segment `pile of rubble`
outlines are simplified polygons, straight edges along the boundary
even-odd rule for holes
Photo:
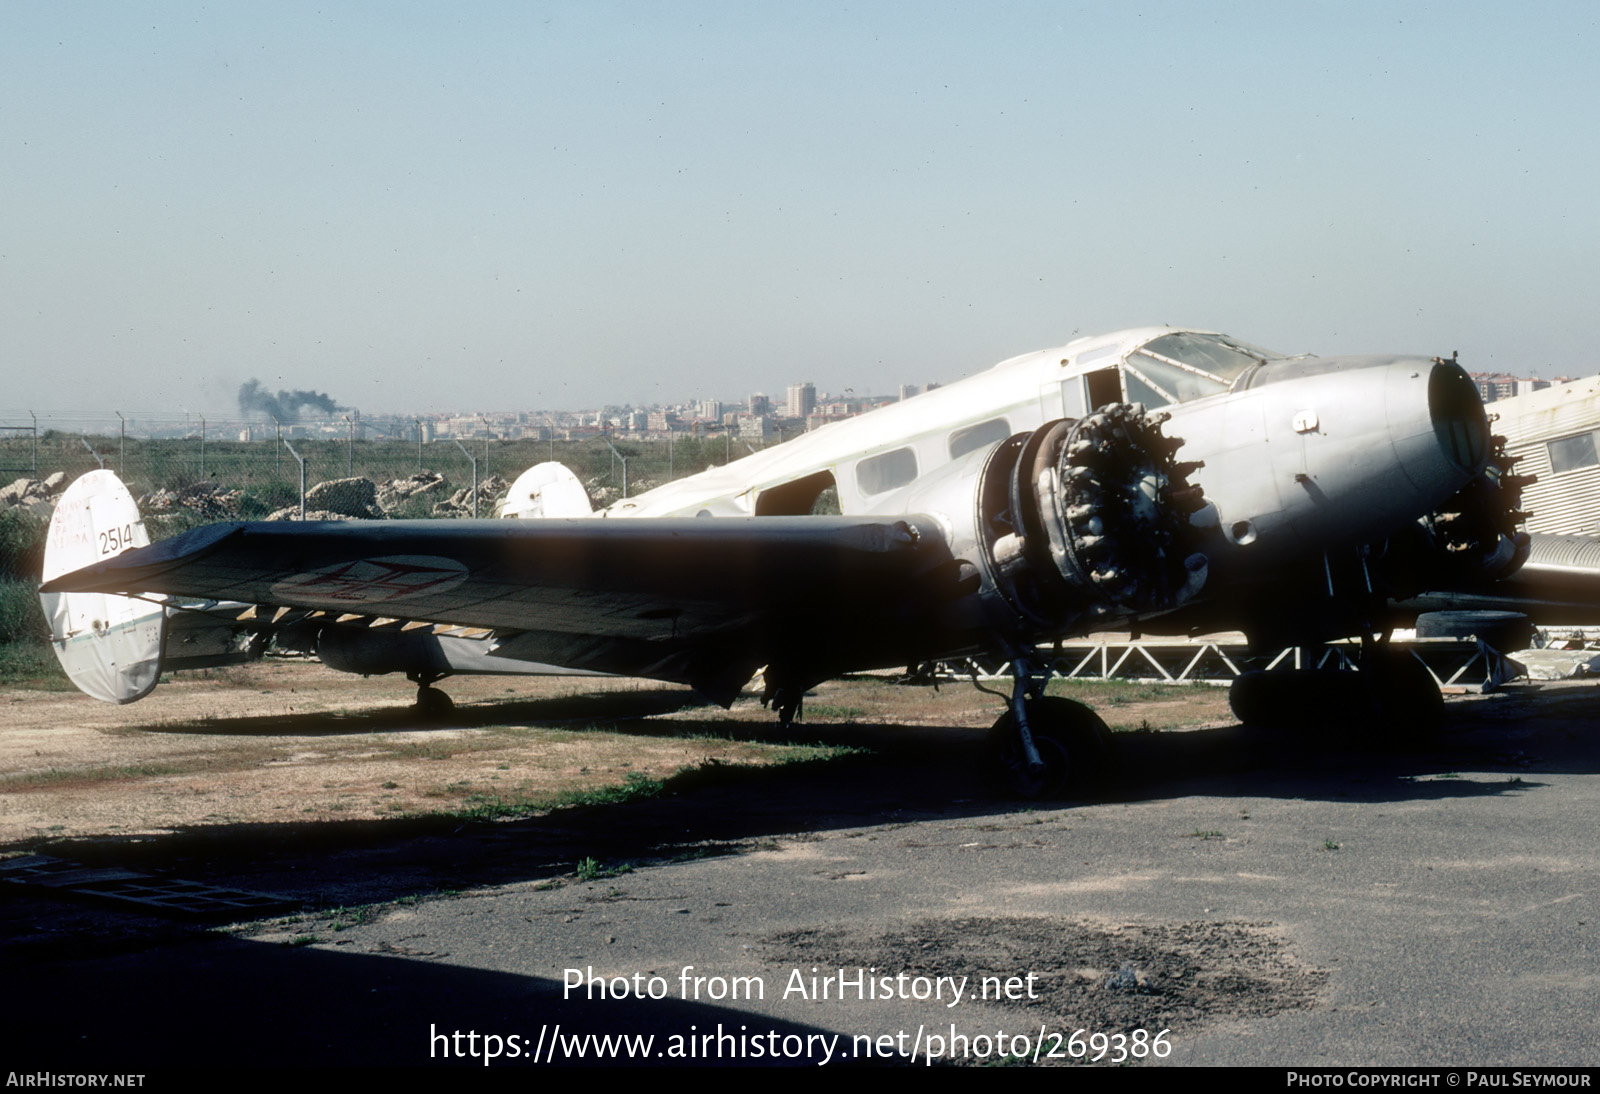
[[[621,486],[608,474],[593,477],[585,482],[585,487],[596,510],[603,508],[623,499]],[[629,480],[628,497],[635,497],[647,491],[655,488],[658,484],[653,480],[645,478]]]
[[[437,472],[419,472],[406,478],[390,480],[377,488],[377,505],[388,514],[400,509],[413,499],[439,489],[446,484],[445,476]]]
[[[443,475],[435,472],[425,472],[379,484],[368,478],[350,478],[320,483],[306,492],[306,520],[381,519],[397,515],[401,510],[413,508],[412,503],[434,491],[440,491],[448,485]],[[472,513],[472,488],[468,486],[433,504],[431,512],[434,517],[449,518],[471,517]],[[491,476],[479,484],[479,516],[492,516],[497,499],[504,499],[510,484],[497,476]],[[266,520],[299,520],[299,509],[297,505],[274,511]]]
[[[305,496],[305,520],[381,519],[386,515],[377,502],[377,486],[370,478],[355,477],[321,482],[308,489]],[[271,512],[266,519],[272,521],[300,519],[300,506],[297,504]]]
[[[186,511],[207,519],[218,520],[237,519],[244,494],[242,490],[225,488],[214,482],[204,481],[173,489],[161,488],[137,500],[142,513],[159,515]]]
[[[57,497],[65,487],[67,478],[65,472],[56,472],[41,480],[29,478],[18,478],[8,486],[0,490],[0,509],[18,508],[43,516],[50,517]]]
[[[478,483],[478,516],[485,518],[493,516],[498,503],[503,501],[511,484],[499,476],[491,475]],[[435,504],[433,511],[435,517],[454,518],[471,517],[473,512],[472,488],[468,486],[457,491],[448,499]]]

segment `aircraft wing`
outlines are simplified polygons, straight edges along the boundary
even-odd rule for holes
[[[801,517],[728,519],[271,522],[217,524],[119,555],[46,581],[42,592],[158,593],[336,613],[341,617],[434,622],[493,630],[497,655],[567,667],[684,682],[726,703],[761,665],[796,662],[839,669],[908,663],[930,639],[929,613],[956,595],[957,571],[937,522],[913,515],[898,519]]]

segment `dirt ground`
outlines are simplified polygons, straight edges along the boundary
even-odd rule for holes
[[[176,677],[139,703],[117,708],[72,692],[0,691],[7,728],[0,735],[0,847],[34,846],[57,839],[127,838],[214,826],[387,819],[438,814],[487,817],[525,812],[578,792],[707,767],[805,761],[864,746],[859,732],[846,744],[816,742],[837,726],[941,726],[981,732],[996,718],[1000,701],[965,684],[933,688],[898,686],[888,679],[860,678],[826,683],[807,699],[803,721],[787,734],[777,734],[772,714],[747,697],[728,711],[702,703],[689,689],[647,681],[598,678],[461,677],[445,682],[457,709],[439,724],[419,725],[410,712],[411,687],[398,677],[363,678],[335,673],[309,661],[271,659],[257,664]],[[1087,685],[1084,696],[1116,728],[1220,725],[1230,722],[1223,690]]]

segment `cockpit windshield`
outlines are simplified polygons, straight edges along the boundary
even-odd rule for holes
[[[1129,355],[1124,362],[1124,379],[1129,399],[1150,406],[1190,401],[1226,391],[1237,377],[1248,368],[1283,355],[1218,335],[1189,333],[1172,333],[1155,338]]]

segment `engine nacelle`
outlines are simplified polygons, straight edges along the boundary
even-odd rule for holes
[[[910,511],[928,513],[943,524],[951,549],[974,584],[963,608],[979,610],[962,624],[1023,646],[1085,627],[1169,612],[1192,599],[1206,582],[1207,558],[1195,551],[1190,516],[1203,504],[1200,490],[1186,481],[1193,466],[1173,459],[1183,441],[1162,435],[1163,415],[1148,414],[1141,406],[1110,405],[1078,420],[1056,420],[953,464],[909,487],[904,503]]]
[[[1380,541],[1440,506],[1484,469],[1490,446],[1489,430],[1475,385],[1456,363],[1436,359],[1359,357],[1273,362],[1245,374],[1229,394],[1172,407],[1173,426],[1188,439],[1188,452],[1206,466],[1196,477],[1217,516],[1219,536],[1207,548],[1215,566],[1254,573],[1288,559]]]

